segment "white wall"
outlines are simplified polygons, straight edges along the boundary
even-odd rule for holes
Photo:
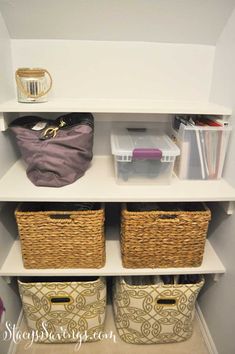
[[[10,46],[10,39],[3,20],[0,13],[0,50],[1,54],[0,69],[1,84],[0,89],[0,101],[10,98],[13,92],[11,55]],[[20,307],[20,303],[16,288],[14,285],[8,285],[0,276],[0,294],[6,308],[6,320],[16,323],[19,315]],[[6,206],[0,203],[0,266],[4,260],[6,254],[9,250],[12,244],[15,233],[11,231],[14,229],[14,224],[10,221],[8,216],[9,214],[6,210]],[[15,156],[12,145],[9,139],[6,135],[6,133],[0,133],[0,149],[1,153],[0,168],[0,175],[2,175],[10,166],[14,162]],[[6,354],[10,343],[6,342],[0,341],[0,350],[1,354]]]
[[[209,95],[215,47],[199,45],[165,44],[134,42],[106,42],[59,40],[12,40],[13,62],[14,70],[20,67],[44,67],[50,71],[54,79],[53,88],[53,95],[58,97],[107,98],[140,98],[176,100],[207,100]]]
[[[16,235],[16,224],[14,220],[14,214],[15,204],[6,204],[0,203],[0,260],[0,267],[4,260],[6,255],[10,249],[15,239]],[[18,319],[21,307],[16,281],[16,279],[12,279],[12,283],[8,284],[4,278],[0,277],[0,297],[2,298],[4,305],[6,309],[6,321],[12,322],[12,325],[16,324]],[[10,341],[3,340],[0,334],[0,350],[1,354],[6,354],[10,345]],[[5,326],[2,327],[3,331],[5,330]]]
[[[15,97],[14,92],[14,82],[12,78],[12,64],[11,47],[10,38],[6,27],[3,18],[0,12],[0,51],[1,55],[0,66],[0,102],[10,99]],[[15,160],[16,156],[14,147],[9,138],[9,132],[0,133],[0,151],[5,153],[0,155],[0,177],[8,170]]]
[[[14,280],[12,284],[7,284],[6,281],[1,278],[0,279],[0,295],[3,300],[4,305],[6,309],[6,320],[12,324],[12,325],[16,324],[18,319],[21,307],[20,303],[19,302],[19,297],[17,287],[15,280]],[[11,344],[9,340],[1,340],[0,338],[0,346],[1,354],[7,354],[9,349],[10,344]],[[4,332],[4,328],[3,326],[3,330]]]
[[[8,99],[13,98],[13,85],[12,76],[11,57],[10,38],[1,13],[0,14],[0,50],[1,54],[0,67],[0,76],[1,80],[0,91],[0,102]],[[4,81],[4,85],[2,84]]]
[[[235,150],[235,64],[234,66],[235,60],[235,9],[217,44],[216,49],[215,63],[214,65],[213,78],[210,97],[211,97],[211,100],[226,106],[233,107],[233,115],[231,121],[233,128],[233,136],[231,140],[229,153],[233,158],[227,160],[228,162],[225,169],[225,176],[231,184],[235,187],[235,160],[234,155],[232,155]]]
[[[134,41],[205,44],[214,45],[228,18],[235,4],[235,0],[58,0],[0,0],[0,7],[7,24],[11,38],[26,39],[74,39],[85,40]]]
[[[227,270],[226,274],[216,283],[208,284],[200,298],[200,306],[217,348],[219,354],[231,354],[235,353],[235,341],[234,337],[235,319],[235,303],[234,299],[235,293],[235,259],[234,255],[235,247],[235,215],[227,216],[217,208],[213,214],[213,221],[211,227],[213,231],[210,240],[212,244]],[[211,94],[211,99],[219,103],[233,107],[233,111],[235,111],[235,19],[235,11],[234,11],[217,44]],[[230,144],[225,171],[225,176],[235,188],[235,112],[230,120],[233,126],[233,132]]]

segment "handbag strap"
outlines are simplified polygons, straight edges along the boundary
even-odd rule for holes
[[[92,114],[90,113],[77,113],[73,112],[75,113],[70,113],[62,116],[56,119],[55,121],[56,125],[59,125],[60,121],[60,119],[64,119],[63,120],[66,124],[63,128],[70,127],[80,124],[85,125],[89,125],[93,130],[94,126],[94,119]]]
[[[53,121],[48,119],[44,119],[36,116],[26,116],[18,118],[11,123],[8,127],[20,127],[32,130],[32,127],[39,122],[44,122],[47,126],[41,131],[40,140],[44,140],[54,138],[57,134],[60,129],[70,128],[77,125],[86,125],[90,126],[93,131],[94,127],[94,119],[92,113],[81,113],[76,112],[72,113],[69,113],[59,117]]]
[[[62,128],[70,128],[79,124],[82,125],[87,125],[94,129],[94,119],[91,113],[70,113],[56,119],[54,123],[53,124],[46,127],[43,131],[41,135],[40,140],[44,140],[53,138],[57,135],[58,131]]]
[[[58,131],[62,128],[69,128],[78,125],[78,124],[83,125],[87,125],[94,129],[94,119],[92,114],[90,113],[71,113],[66,115],[65,115],[58,118],[54,121],[52,125],[47,126],[42,133],[41,137],[39,138],[42,140],[53,138],[57,135]]]

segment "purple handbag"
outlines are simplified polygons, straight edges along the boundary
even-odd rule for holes
[[[26,173],[28,177],[36,186],[59,187],[67,185],[72,183],[82,176],[88,168],[92,159],[93,138],[94,126],[94,120],[92,114],[88,113],[72,113],[62,116],[53,121],[34,116],[27,116],[16,119],[9,127],[15,135],[22,156],[27,165]]]

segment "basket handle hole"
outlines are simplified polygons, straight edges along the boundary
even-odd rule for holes
[[[71,302],[71,298],[69,297],[51,297],[50,299],[51,303],[57,304],[64,303],[69,303]]]
[[[176,303],[176,299],[168,298],[160,299],[162,298],[158,299],[157,300],[157,304],[162,305],[175,305]]]
[[[71,218],[71,214],[52,214],[48,216],[52,219],[69,219]]]
[[[162,219],[175,219],[179,216],[175,214],[167,214],[165,215],[160,215],[159,218]]]
[[[158,219],[159,219],[164,222],[164,221],[167,222],[179,222],[179,215],[173,214],[168,214],[164,215],[160,215]]]

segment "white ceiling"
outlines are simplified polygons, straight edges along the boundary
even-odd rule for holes
[[[225,25],[235,6],[235,0],[0,0],[0,10],[5,21],[11,38],[18,39],[68,39],[91,40],[132,41],[146,41],[180,43],[189,43],[214,45]]]

